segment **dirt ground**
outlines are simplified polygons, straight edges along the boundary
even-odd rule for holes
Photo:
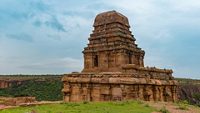
[[[15,108],[21,106],[32,106],[37,105],[50,104],[55,104],[62,103],[62,101],[42,101],[38,102],[28,103],[23,103],[17,106],[12,106],[0,104],[0,110],[5,109]]]
[[[182,110],[178,104],[170,102],[146,102],[148,105],[153,107],[157,109],[158,111],[164,107],[171,113],[200,113],[200,107],[189,105],[187,105],[185,110]],[[155,113],[162,113],[160,112],[152,112]]]

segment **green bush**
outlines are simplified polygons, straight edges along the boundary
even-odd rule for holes
[[[182,100],[177,102],[178,106],[178,109],[184,110],[188,110],[188,108],[189,102],[186,100]]]
[[[170,113],[166,108],[164,105],[159,111],[159,112],[164,113]]]
[[[144,107],[150,107],[149,104],[145,104]]]
[[[199,101],[200,101],[200,93],[194,93],[192,96],[193,98]]]
[[[140,100],[135,101],[139,104],[144,104],[144,102]]]

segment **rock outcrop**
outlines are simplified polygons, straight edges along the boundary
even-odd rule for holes
[[[3,89],[11,87],[13,85],[18,85],[22,83],[24,81],[11,80],[1,80],[0,78],[0,89]]]
[[[3,102],[1,104],[8,106],[16,106],[20,105],[33,103],[37,101],[36,100],[35,97],[13,97],[15,98],[9,97],[0,97],[0,100]]]

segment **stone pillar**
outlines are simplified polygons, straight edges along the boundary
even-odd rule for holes
[[[164,98],[164,101],[168,101],[166,102],[171,101],[172,101],[172,95],[171,88],[170,87],[172,86],[164,86],[163,94]]]
[[[70,84],[68,82],[64,82],[63,89],[62,88],[63,95],[63,99],[65,102],[69,102],[70,100],[70,92],[71,94]]]
[[[122,100],[126,100],[126,96],[125,85],[123,84],[121,84],[120,87],[122,91]]]
[[[115,100],[120,101],[122,100],[122,89],[117,85],[113,85],[111,91],[112,89],[112,100],[117,101]]]
[[[144,85],[140,84],[141,85],[137,85],[139,86],[138,95],[140,100],[144,100]]]
[[[151,101],[155,100],[153,98],[153,89],[152,85],[148,85],[148,90],[149,96],[149,100]]]
[[[125,95],[125,97],[122,97],[126,99],[124,100],[129,100],[133,99],[134,95],[135,97],[134,93],[135,93],[133,89],[133,85],[125,85],[124,90],[122,94],[123,95]]]
[[[94,71],[92,70],[93,68],[93,61],[92,63],[93,59],[91,58],[93,58],[91,53],[84,53],[84,67],[83,72]]]
[[[138,85],[133,84],[132,87],[132,97],[133,99],[137,99],[138,97],[138,92],[137,94],[138,90]]]
[[[100,61],[99,59],[101,70],[102,71],[104,71],[108,69],[108,61],[109,53],[103,52],[104,54],[101,53],[100,56]]]
[[[118,59],[119,61],[117,62],[121,63],[118,65],[122,65],[125,64],[126,61],[124,52],[122,51],[121,50],[119,54],[118,52]]]
[[[70,102],[70,94],[69,93],[65,93],[64,91],[64,95],[63,98],[64,102]]]
[[[140,56],[139,59],[139,66],[144,67],[144,61],[142,60],[144,60],[143,56]]]
[[[82,101],[81,94],[82,94],[81,89],[81,84],[80,84],[76,83],[78,84],[73,84],[71,87],[72,89],[70,97],[70,101],[73,102],[78,102]]]
[[[172,101],[176,101],[177,99],[177,86],[172,86]]]
[[[81,96],[83,101],[90,101],[90,89],[89,84],[82,84],[82,92]]]
[[[160,96],[159,93],[160,93],[158,88],[159,87],[155,85],[154,87],[153,85],[153,97],[154,101],[159,101],[160,97],[158,96]]]
[[[161,97],[162,93],[161,95],[162,91],[160,90],[162,90],[160,85],[157,86],[158,93],[157,97],[158,96],[157,100],[160,101],[162,101],[162,95]]]
[[[93,87],[92,86],[91,96],[91,101],[100,101],[100,84],[94,84],[92,85]]]
[[[144,100],[147,101],[153,101],[153,94],[152,89],[152,85],[145,85],[144,90]]]
[[[160,86],[159,88],[160,92],[160,101],[164,101],[164,86]]]
[[[102,84],[100,91],[100,95],[101,93],[100,97],[100,101],[110,101],[111,99],[111,92],[110,89],[111,91],[110,86],[109,84],[104,84],[106,85]]]

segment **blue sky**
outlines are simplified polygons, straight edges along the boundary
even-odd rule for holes
[[[123,14],[129,18],[129,22],[131,26],[131,30],[135,36],[137,44],[146,51],[145,60],[145,66],[153,66],[161,68],[169,68],[174,70],[174,77],[196,78],[200,78],[200,30],[200,0],[143,0],[90,0],[10,0],[1,0],[0,3],[0,74],[45,74],[50,73],[59,74],[68,73],[72,71],[81,71],[83,67],[83,63],[82,50],[88,43],[87,39],[92,31],[93,20],[98,13],[111,10],[115,10]]]

